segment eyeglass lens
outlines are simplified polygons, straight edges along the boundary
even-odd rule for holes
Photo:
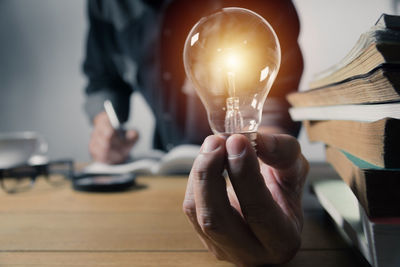
[[[70,160],[63,160],[61,161],[54,161],[49,163],[45,165],[33,166],[21,166],[10,169],[4,170],[0,170],[0,182],[2,187],[6,192],[10,193],[14,193],[26,191],[32,187],[35,181],[38,176],[42,175],[46,178],[47,182],[53,186],[59,186],[65,184],[67,180],[71,179],[73,174],[73,162]]]
[[[72,163],[71,161],[59,161],[57,162],[51,162],[47,167],[47,173],[46,178],[49,183],[55,186],[61,185],[65,183],[68,179],[71,179],[72,175],[73,168]]]
[[[13,193],[25,191],[31,188],[33,184],[37,174],[35,168],[28,166],[19,167],[4,171],[2,174],[1,185],[5,191],[9,193]]]

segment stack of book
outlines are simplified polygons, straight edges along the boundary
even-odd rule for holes
[[[322,205],[332,217],[340,228],[373,266],[400,266],[400,17],[383,14],[372,28],[362,35],[348,55],[336,65],[318,76],[310,83],[310,90],[289,95],[288,99],[292,106],[290,113],[294,121],[303,121],[309,140],[323,142],[326,146],[326,158],[342,179],[342,181],[319,181],[314,184],[314,189]]]

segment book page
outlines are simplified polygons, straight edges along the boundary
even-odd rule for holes
[[[359,208],[357,199],[349,187],[345,183],[343,180],[336,179],[317,180],[312,183],[312,187],[319,201],[328,214],[331,216],[337,226],[340,234],[344,237],[346,241],[350,242],[357,247],[367,260],[371,263],[372,261],[372,257],[367,239],[362,227]]]
[[[159,161],[167,154],[164,151],[155,149],[149,150],[148,151],[136,152],[134,148],[134,150],[132,154],[131,152],[130,160],[127,161],[129,162],[136,161],[145,159],[149,159],[157,161]]]
[[[165,175],[178,174],[188,174],[190,171],[194,161],[200,150],[200,146],[186,144],[188,145],[181,145],[174,148],[167,153],[156,150],[138,154],[134,154],[130,161],[126,163],[113,165],[96,162],[92,163],[82,170],[82,173],[87,174],[115,174],[134,173],[146,175],[150,175],[161,174]]]
[[[158,161],[153,159],[141,159],[135,161],[122,164],[117,164],[113,165],[97,162],[95,162],[89,165],[82,170],[82,174],[123,174],[128,173],[147,174],[151,174],[154,167],[158,165]]]
[[[186,144],[188,145],[181,145],[174,148],[165,155],[161,160],[157,168],[153,169],[154,173],[161,174],[188,174],[192,167],[194,161],[198,154],[200,150],[200,146],[196,145],[192,145]]]

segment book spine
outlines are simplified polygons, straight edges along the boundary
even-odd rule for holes
[[[384,140],[383,145],[385,153],[383,154],[385,166],[391,167],[395,168],[400,166],[400,124],[398,120],[388,119],[384,129]]]

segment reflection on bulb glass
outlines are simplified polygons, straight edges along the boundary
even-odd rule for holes
[[[187,76],[189,77],[206,108],[210,125],[214,133],[230,134],[235,133],[255,133],[261,120],[263,106],[269,91],[275,79],[279,69],[281,57],[279,41],[273,29],[266,20],[254,12],[244,8],[225,8],[218,12],[202,19],[191,29],[186,41],[184,51],[184,63]]]

